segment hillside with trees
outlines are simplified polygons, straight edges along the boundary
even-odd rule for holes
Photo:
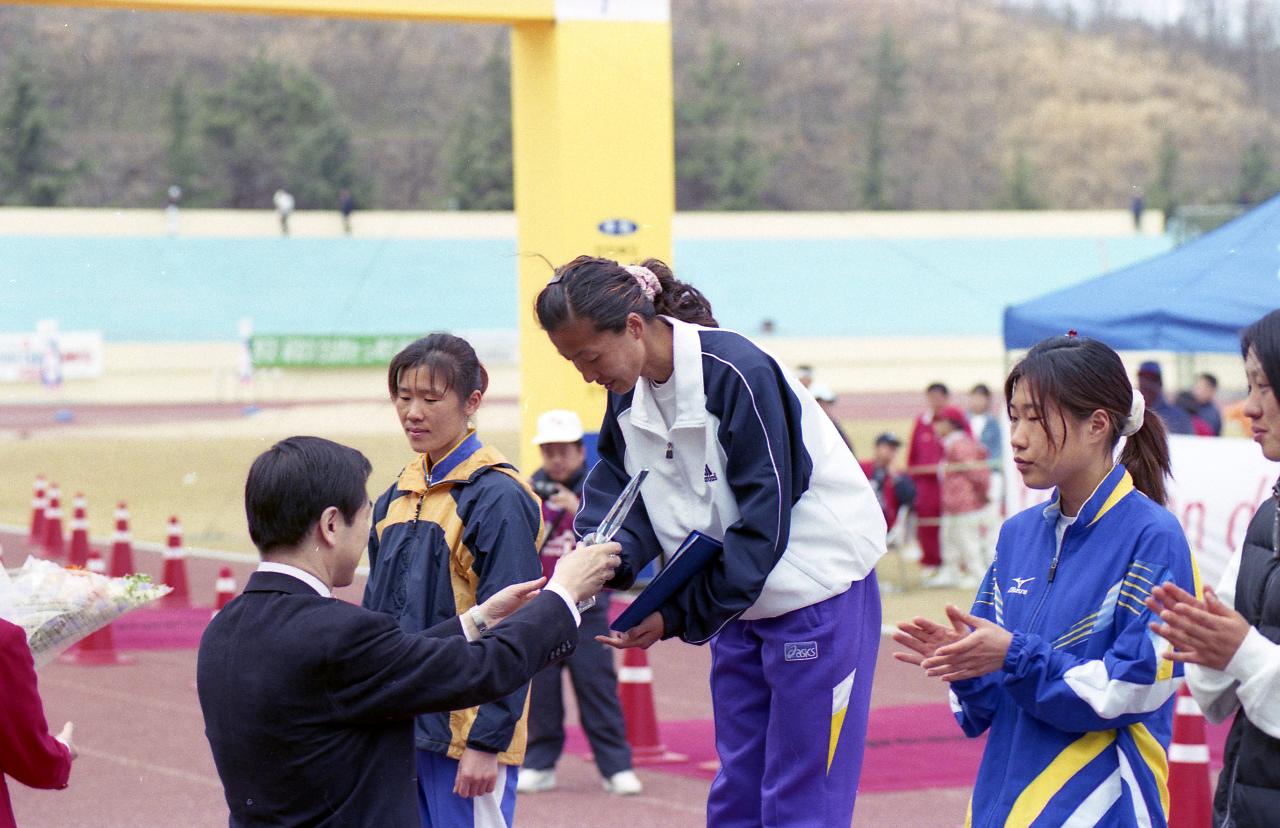
[[[1114,14],[1115,3],[1094,3],[1092,17],[1070,2],[971,0],[673,0],[678,208],[788,210],[1052,208],[1118,207],[1140,191],[1153,207],[1202,201],[1255,202],[1280,189],[1280,51],[1275,0],[1192,3],[1200,15],[1164,25]],[[510,205],[509,51],[505,29],[494,27],[0,6],[0,204],[159,207],[168,185],[180,183],[190,206],[268,207],[275,187],[288,186],[302,208],[333,208],[339,188],[352,187],[362,208],[507,209]]]

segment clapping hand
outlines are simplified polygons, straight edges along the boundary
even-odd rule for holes
[[[1175,646],[1163,655],[1167,659],[1202,665],[1217,670],[1224,670],[1239,649],[1250,629],[1250,624],[1240,613],[1222,602],[1211,587],[1204,587],[1204,601],[1199,600],[1170,581],[1154,588],[1144,603],[1159,616],[1163,623],[1151,623],[1150,628]]]
[[[911,649],[910,653],[894,653],[895,659],[922,667],[927,675],[951,682],[977,677],[1001,669],[1013,635],[999,625],[961,610],[953,605],[948,605],[945,612],[951,624],[950,628],[922,618],[899,625],[899,630],[894,635],[894,641]]]

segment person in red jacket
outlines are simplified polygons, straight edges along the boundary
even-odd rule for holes
[[[59,789],[67,787],[71,765],[77,754],[72,745],[72,725],[69,721],[57,737],[50,735],[38,691],[34,664],[23,628],[0,619],[0,828],[17,828],[5,780],[8,776],[32,788]]]
[[[907,456],[908,472],[916,486],[917,535],[921,551],[921,563],[925,576],[933,576],[941,564],[940,545],[941,489],[937,466],[944,456],[943,445],[933,429],[933,423],[939,411],[949,404],[950,398],[948,387],[938,381],[928,386],[926,393],[928,410],[917,417],[913,425]]]

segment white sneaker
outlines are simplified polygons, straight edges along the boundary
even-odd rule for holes
[[[640,780],[633,770],[628,769],[614,774],[603,782],[603,787],[606,792],[619,796],[628,796],[640,794],[643,790],[643,786]]]
[[[922,586],[928,589],[954,588],[960,585],[954,572],[941,568],[933,574],[927,577],[922,580]]]
[[[518,773],[517,786],[517,792],[525,794],[549,791],[556,787],[556,774],[554,768],[542,770],[530,768],[521,768]]]

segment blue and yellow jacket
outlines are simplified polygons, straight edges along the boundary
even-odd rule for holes
[[[375,505],[369,548],[370,573],[363,600],[364,607],[393,615],[405,632],[419,632],[465,611],[510,584],[536,579],[542,574],[537,549],[541,526],[540,502],[500,451],[484,446],[473,431],[431,468],[424,454],[413,459]],[[500,701],[460,711],[417,716],[415,723],[416,748],[460,758],[465,747],[498,754],[500,764],[520,765],[525,749],[528,684]]]
[[[1095,490],[1057,547],[1058,497],[1013,516],[1002,526],[995,560],[979,590],[972,613],[1002,625],[1014,634],[1002,670],[952,685],[951,702],[958,722],[969,737],[989,732],[966,824],[978,826],[1163,826],[1168,822],[1167,747],[1170,741],[1174,693],[1183,668],[1161,657],[1169,645],[1147,627],[1155,616],[1141,603],[1154,586],[1169,580],[1198,595],[1199,581],[1184,533],[1175,516],[1136,490],[1126,469],[1118,464]]]

